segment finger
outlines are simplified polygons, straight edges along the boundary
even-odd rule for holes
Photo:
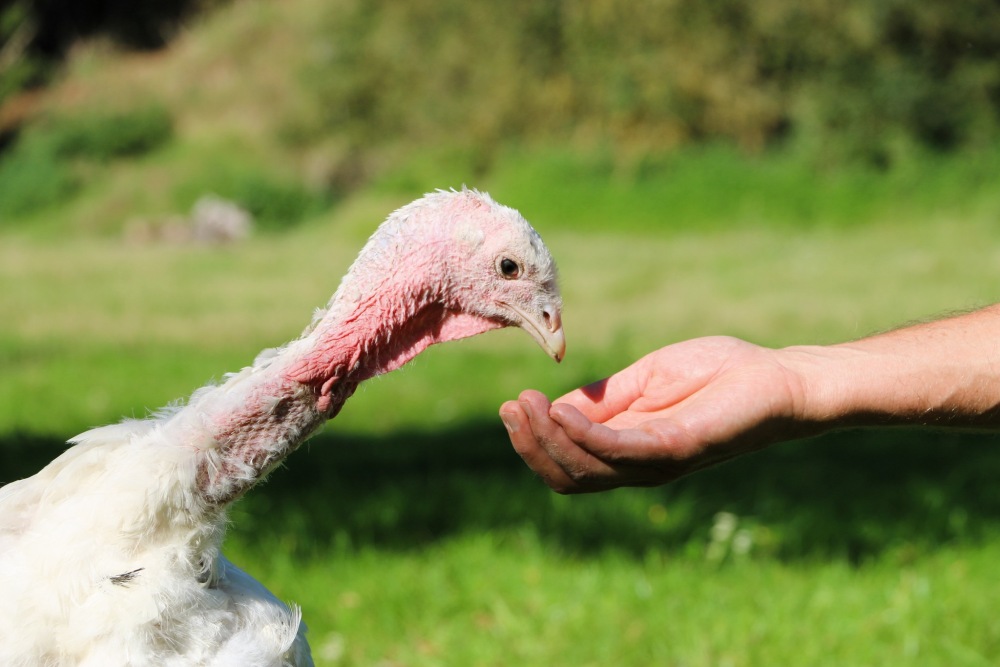
[[[563,404],[555,404],[550,411],[551,418],[560,425],[569,438],[592,455],[608,463],[614,462],[639,463],[662,455],[663,444],[661,439],[646,429],[619,426],[615,427],[593,422],[571,405]]]
[[[532,470],[550,487],[557,490],[567,489],[572,485],[572,481],[559,464],[555,462],[541,446],[533,432],[527,415],[519,403],[515,401],[507,401],[500,407],[500,415],[506,427],[512,444],[515,450]]]
[[[604,422],[625,410],[640,397],[648,377],[645,361],[641,360],[606,378],[602,379],[570,392],[559,398],[554,402],[570,404],[593,421]]]
[[[554,403],[549,410],[549,417],[560,426],[570,439],[595,454],[599,451],[613,451],[619,447],[620,432],[596,422],[573,405],[568,403]]]
[[[693,455],[691,438],[684,428],[677,422],[665,419],[650,420],[625,427],[610,426],[591,422],[582,414],[571,406],[557,403],[550,411],[551,418],[561,426],[568,437],[581,448],[612,467],[624,465],[658,465],[668,462],[682,462]]]
[[[536,392],[523,392],[518,402],[527,414],[530,426],[538,444],[575,484],[585,488],[592,482],[605,480],[616,475],[615,471],[603,461],[581,447],[566,432],[558,422],[552,419],[549,413],[550,406],[547,400]],[[577,412],[582,420],[588,421],[583,415]],[[595,489],[575,488],[571,491]],[[602,487],[607,488],[605,482]]]

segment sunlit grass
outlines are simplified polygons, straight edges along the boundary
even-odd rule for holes
[[[813,158],[784,148],[751,156],[726,145],[701,145],[661,156],[640,154],[630,161],[603,151],[585,152],[555,149],[510,148],[499,157],[488,176],[491,186],[506,193],[513,204],[534,212],[538,222],[594,232],[706,231],[737,228],[780,227],[793,234],[809,228],[849,229],[877,221],[924,221],[930,218],[992,219],[1000,204],[993,177],[1000,167],[1000,150],[994,147],[957,155],[922,154],[886,172],[860,163],[825,169]],[[422,173],[437,174],[437,170],[424,168]]]
[[[551,552],[528,531],[502,534],[483,533],[446,540],[414,553],[367,550],[330,555],[301,567],[275,551],[259,564],[287,583],[286,593],[301,601],[312,614],[314,653],[320,664],[331,665],[620,665],[764,666],[769,665],[990,665],[1000,646],[1000,637],[988,600],[997,594],[994,573],[997,549],[943,549],[915,564],[877,563],[857,569],[842,563],[788,565],[752,560],[722,566],[655,552],[638,559],[613,555],[582,559]]]

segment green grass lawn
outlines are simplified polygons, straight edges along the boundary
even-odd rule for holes
[[[465,665],[988,665],[1000,654],[996,565],[1000,556],[1000,461],[993,436],[909,432],[845,433],[774,448],[658,489],[626,490],[586,497],[558,497],[536,480],[510,449],[495,410],[526,386],[557,394],[611,372],[658,345],[698,335],[732,334],[770,345],[839,341],[922,317],[1000,300],[1000,230],[991,216],[886,215],[883,222],[834,226],[636,224],[624,235],[611,223],[581,231],[553,205],[533,218],[560,264],[569,348],[564,364],[556,366],[520,331],[501,332],[431,350],[400,372],[368,382],[324,432],[235,508],[227,548],[229,555],[281,597],[302,604],[319,664],[368,666]],[[113,238],[0,235],[0,430],[3,482],[33,473],[71,436],[84,428],[155,409],[252,360],[257,351],[295,337],[333,290],[368,232],[402,197],[363,196],[292,232],[225,249],[130,245]],[[629,219],[628,196],[616,215]]]

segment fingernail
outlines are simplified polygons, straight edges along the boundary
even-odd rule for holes
[[[519,401],[519,404],[526,414],[529,419],[533,419],[533,414],[531,406],[527,401]]]
[[[518,425],[515,416],[509,413],[502,413],[501,418],[505,426],[509,433],[515,433],[518,429]]]

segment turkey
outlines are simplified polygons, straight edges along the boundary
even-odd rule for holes
[[[340,410],[361,381],[400,367],[429,346],[508,326],[523,327],[556,362],[563,357],[565,346],[554,261],[537,233],[517,211],[494,202],[487,194],[464,189],[431,193],[394,212],[371,236],[328,304],[297,339],[280,348],[263,351],[251,365],[193,393],[186,404],[163,409],[149,417],[94,429],[71,439],[73,446],[34,476],[0,487],[0,664],[7,666],[297,666],[313,664],[298,609],[286,605],[220,554],[228,507]]]

